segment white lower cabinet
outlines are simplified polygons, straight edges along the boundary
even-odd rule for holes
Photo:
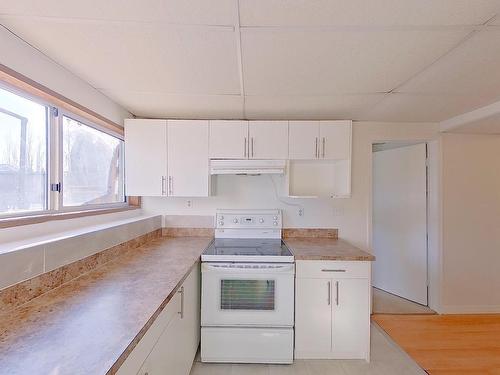
[[[370,310],[371,266],[370,262],[355,261],[351,262],[323,261],[297,261],[296,291],[295,350],[295,359],[364,359],[369,360],[370,348]]]
[[[188,276],[181,287],[152,325],[117,372],[118,375],[163,375],[167,374],[178,375],[189,375],[195,355],[199,345],[200,337],[200,270],[198,264]]]

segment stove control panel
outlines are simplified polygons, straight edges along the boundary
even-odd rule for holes
[[[217,210],[216,217],[216,229],[222,228],[226,231],[229,229],[264,229],[268,228],[277,229],[281,229],[282,223],[281,210],[277,209],[270,210]]]

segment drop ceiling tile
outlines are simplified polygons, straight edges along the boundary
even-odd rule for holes
[[[389,94],[369,111],[363,114],[361,120],[372,121],[405,122],[439,122],[469,111],[490,103],[484,103],[486,99],[472,95],[467,96],[437,95],[427,95],[396,93]]]
[[[233,25],[237,17],[236,4],[233,0],[218,0],[215,7],[213,0],[97,0],[75,1],[46,0],[42,1],[36,0],[25,0],[21,1],[4,1],[0,3],[0,14],[5,14],[21,16],[49,17],[106,20],[139,21],[162,21],[168,23],[191,24]]]
[[[364,95],[349,95],[327,96],[249,96],[245,97],[245,109],[246,117],[250,119],[289,119],[293,120],[332,119],[353,119],[355,120],[381,100],[382,100],[385,94],[368,94]]]
[[[398,92],[410,93],[431,94],[476,95],[488,99],[493,99],[500,96],[500,30],[496,31],[487,30],[477,33],[437,62],[399,88]]]
[[[235,31],[229,27],[194,27],[186,26],[166,27],[156,24],[132,24],[97,22],[81,22],[40,19],[36,20],[4,19],[0,18],[0,22],[5,23],[7,27],[50,57],[97,88],[148,91],[156,91],[187,94],[240,94],[240,88]]]
[[[118,103],[137,116],[142,117],[162,118],[211,119],[239,119],[243,117],[243,97],[234,95],[183,95],[167,94],[159,92],[126,91],[122,90],[104,90],[103,93]]]
[[[242,52],[245,93],[249,95],[321,95],[388,92],[424,68],[459,42],[466,34],[464,30],[443,31],[403,30],[395,31],[357,31],[242,29]]]
[[[296,0],[240,0],[240,10],[241,24],[248,26],[298,26],[339,25],[379,25],[383,26],[404,25],[470,25],[481,24],[492,17],[500,11],[500,1],[496,0],[381,0],[374,1],[360,0],[316,0],[312,1]]]

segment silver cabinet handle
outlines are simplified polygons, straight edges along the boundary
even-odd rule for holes
[[[339,303],[339,281],[336,281],[336,304],[338,307]]]
[[[244,137],[244,156],[246,159],[247,155],[247,137]]]
[[[161,195],[165,195],[166,194],[165,181],[166,180],[165,176],[162,176],[161,181]]]
[[[254,157],[254,139],[255,138],[251,137],[251,156]]]
[[[346,272],[346,270],[344,269],[323,269],[320,271],[325,272]]]
[[[181,286],[180,290],[178,292],[181,296],[181,311],[179,313],[182,320],[184,317],[184,286]]]
[[[331,283],[329,280],[327,284],[328,286],[328,298],[327,296],[328,305],[331,305]]]
[[[318,137],[316,137],[315,140],[315,158],[318,158],[319,157],[318,144]]]
[[[323,146],[322,154],[323,159],[325,156],[325,145],[326,139],[324,136],[322,139],[322,148]]]
[[[170,176],[168,178],[168,194],[170,197],[173,193],[173,178],[174,177]]]

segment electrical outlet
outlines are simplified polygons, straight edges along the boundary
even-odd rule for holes
[[[300,217],[304,216],[304,210],[303,208],[299,208],[298,213],[298,214]]]

